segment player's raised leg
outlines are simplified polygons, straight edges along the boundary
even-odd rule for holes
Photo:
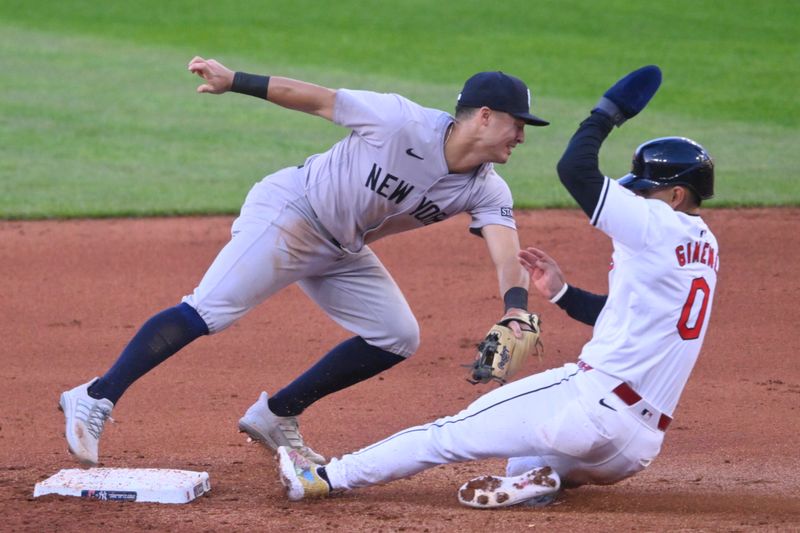
[[[66,422],[65,435],[70,453],[74,455],[80,463],[92,467],[98,463],[98,457],[99,439],[102,433],[106,422],[109,418],[114,404],[106,399],[96,399],[89,396],[87,390],[99,378],[95,378],[90,381],[71,390],[63,392],[59,401],[59,409],[64,413]]]
[[[107,400],[114,406],[133,383],[197,338],[222,331],[276,291],[315,271],[324,269],[326,262],[334,261],[336,254],[329,250],[331,244],[317,233],[299,210],[281,208],[286,201],[264,181],[253,188],[239,218],[234,222],[232,239],[221,250],[192,294],[185,297],[183,303],[154,315],[137,332],[108,371],[84,389],[78,387],[69,392],[68,397],[83,397],[82,403],[64,402],[62,406],[67,420],[66,431],[68,443],[94,440],[83,446],[69,446],[82,462],[88,464],[97,463],[97,444],[106,418],[93,417],[97,430],[88,433],[84,430],[80,412],[74,411],[72,406],[87,405],[91,401]],[[277,202],[273,215],[263,213],[265,200]],[[282,227],[293,227],[292,239],[285,238]],[[280,263],[282,268],[265,269],[263,265],[274,265]]]
[[[309,369],[270,398],[265,392],[240,420],[239,428],[274,451],[280,446],[290,446],[315,463],[325,463],[324,458],[306,446],[298,430],[297,417],[309,406],[321,398],[372,377],[403,361],[417,349],[419,342],[419,328],[402,293],[383,266],[369,249],[365,248],[360,253],[351,255],[339,261],[323,276],[315,276],[297,282],[301,288],[335,320],[346,329],[358,334],[334,347]]]
[[[124,392],[134,381],[165,360],[193,340],[208,333],[208,327],[192,306],[183,303],[159,313],[148,320],[131,340],[113,366],[101,377],[67,391],[61,395],[59,407],[65,414],[65,434],[70,452],[83,464],[94,465],[98,463],[99,440],[112,409]]]

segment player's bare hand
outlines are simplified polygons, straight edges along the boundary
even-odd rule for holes
[[[518,258],[522,266],[529,272],[531,281],[534,286],[545,298],[550,299],[558,293],[566,282],[563,274],[555,260],[543,251],[532,246],[518,252]]]
[[[523,335],[520,323],[516,321],[510,321],[507,325],[511,330],[517,339],[522,339]],[[508,318],[515,316],[526,315],[528,314],[528,311],[522,309],[514,308],[510,308],[502,318],[501,322]]]
[[[195,56],[188,64],[188,70],[204,79],[206,83],[202,84],[197,87],[197,93],[203,93],[222,94],[231,89],[235,72],[213,59],[205,59],[199,56]]]

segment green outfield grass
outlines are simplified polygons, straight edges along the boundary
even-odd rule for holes
[[[534,94],[534,112],[553,121],[552,127],[527,129],[527,141],[499,171],[509,181],[519,207],[574,206],[555,176],[555,164],[576,125],[610,84],[633,68],[654,62],[664,70],[664,83],[648,109],[613,134],[601,155],[602,170],[611,177],[625,174],[635,145],[657,135],[686,135],[702,143],[717,160],[717,197],[709,206],[800,205],[800,187],[796,173],[800,140],[800,3],[793,0],[666,1],[508,0],[504,2],[407,0],[267,1],[32,1],[0,0],[0,218],[79,217],[237,212],[250,185],[271,171],[300,162],[308,155],[325,149],[347,132],[327,122],[238,95],[195,95],[197,80],[184,68],[194,54],[217,58],[234,69],[291,76],[330,86],[399,92],[423,104],[450,110],[464,79],[476,71],[500,69],[527,80]]]

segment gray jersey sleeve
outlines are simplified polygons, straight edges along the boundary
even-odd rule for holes
[[[490,167],[486,173],[484,185],[479,193],[475,198],[475,203],[469,210],[471,221],[469,228],[470,232],[477,235],[481,235],[480,231],[484,226],[494,224],[517,229],[513,215],[513,198],[509,187],[505,181]]]
[[[377,147],[381,146],[406,122],[408,113],[408,101],[400,95],[379,93],[359,90],[339,89],[336,95],[333,117],[333,123],[349,128],[366,141]]]

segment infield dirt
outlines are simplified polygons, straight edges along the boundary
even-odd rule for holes
[[[800,299],[800,209],[707,210],[703,215],[719,238],[721,265],[716,298],[705,346],[667,433],[662,453],[646,472],[612,487],[583,487],[566,492],[557,505],[542,509],[471,510],[457,504],[456,489],[473,476],[503,473],[502,460],[437,467],[410,479],[317,501],[293,503],[285,501],[272,456],[236,431],[237,420],[262,390],[275,391],[299,374],[335,343],[349,337],[294,287],[283,290],[222,334],[198,340],[135,384],[118,404],[101,442],[102,466],[174,468],[209,472],[212,492],[188,505],[100,502],[53,496],[32,498],[34,484],[61,469],[75,467],[63,440],[63,417],[56,407],[60,393],[104,372],[142,322],[191,290],[228,237],[232,217],[71,221],[0,222],[2,410],[0,434],[0,510],[6,531],[150,530],[169,531],[515,531],[545,528],[549,531],[800,530],[800,473],[797,437],[800,420],[800,377],[797,304]],[[416,356],[376,378],[319,401],[300,418],[306,442],[329,457],[354,450],[406,427],[454,413],[491,387],[467,384],[463,365],[471,361],[475,345],[502,311],[494,273],[481,239],[468,235],[465,216],[415,232],[391,237],[372,246],[405,292],[422,328],[422,345]],[[517,213],[522,244],[543,248],[558,260],[570,281],[594,292],[605,292],[611,243],[576,210],[548,210]],[[543,316],[544,362],[530,361],[525,371],[534,372],[574,360],[592,332],[537,296],[530,305]]]

